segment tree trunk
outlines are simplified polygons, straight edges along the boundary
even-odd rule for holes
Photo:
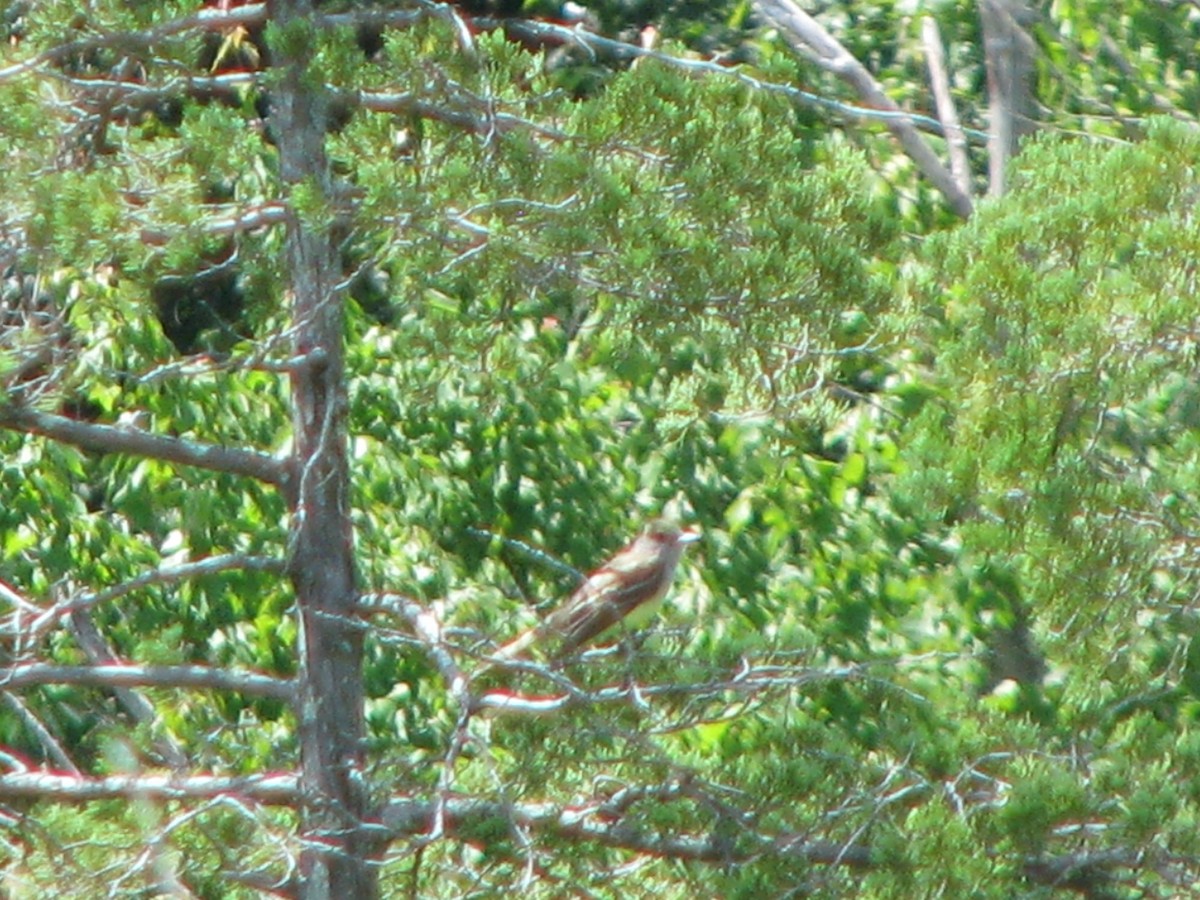
[[[980,7],[988,83],[990,115],[989,168],[989,194],[999,196],[1005,192],[1008,162],[1017,152],[1020,137],[1034,130],[1032,114],[1035,106],[1031,83],[1036,47],[1020,23],[1029,16],[1022,0],[980,0]]]
[[[281,175],[288,188],[305,187],[304,209],[297,209],[295,191],[291,191],[287,242],[296,358],[301,361],[292,372],[294,439],[290,573],[297,597],[301,628],[298,711],[303,794],[300,898],[372,898],[379,892],[367,828],[367,795],[362,771],[364,742],[362,637],[353,614],[357,596],[349,502],[346,422],[347,402],[343,344],[343,301],[336,288],[339,276],[335,234],[327,216],[312,214],[313,199],[333,204],[332,183],[324,147],[327,99],[306,67],[314,56],[315,33],[305,20],[313,10],[307,0],[277,0],[269,5],[272,20],[283,34],[272,46],[273,62],[284,77],[271,89],[269,127],[279,149]]]

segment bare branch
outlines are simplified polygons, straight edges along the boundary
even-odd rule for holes
[[[360,600],[360,606],[364,612],[385,611],[399,616],[405,621],[424,647],[441,674],[451,693],[460,703],[462,709],[470,705],[466,702],[466,680],[454,659],[448,651],[441,623],[431,611],[414,599],[403,595],[391,593],[364,595]]]
[[[673,56],[653,48],[609,38],[580,29],[551,22],[478,16],[470,22],[479,31],[503,30],[506,34],[537,44],[580,47],[592,54],[618,61],[652,59],[683,71],[734,79],[756,90],[783,95],[801,105],[822,108],[849,118],[884,121],[901,120],[937,134],[944,134],[943,125],[934,118],[889,107],[856,106],[786,85],[762,81],[720,62]],[[213,30],[260,24],[266,20],[265,4],[253,4],[223,15],[216,9],[170,22],[158,29],[125,35],[105,36],[77,41],[0,71],[0,81],[70,55],[116,45],[136,47],[147,46],[161,38],[195,29]],[[372,9],[318,16],[316,21],[328,28],[378,27],[383,28],[406,28],[435,17],[460,28],[461,16],[452,4],[423,2],[420,9],[379,11]],[[363,103],[370,108],[378,101],[383,109],[398,108],[473,130],[481,130],[481,119],[465,111],[445,109],[407,95],[367,94]],[[257,78],[257,73],[231,73],[207,78],[196,76],[176,81],[172,84],[202,92],[216,90]],[[499,115],[493,121],[506,128],[534,125],[516,116]],[[109,82],[129,95],[163,89]],[[981,132],[964,129],[964,134],[983,143],[989,137]],[[473,41],[459,41],[465,52],[471,52]],[[79,85],[101,82],[79,78]]]
[[[213,219],[203,225],[204,234],[214,236],[234,236],[284,223],[287,219],[287,208],[282,202],[268,201],[248,208],[236,214]],[[145,243],[152,246],[164,245],[171,239],[171,235],[165,231],[145,228],[140,233],[140,239]]]
[[[865,102],[871,106],[893,113],[893,117],[884,120],[887,127],[898,139],[911,159],[946,198],[952,210],[963,218],[969,217],[973,206],[970,196],[963,191],[918,132],[912,119],[886,94],[867,69],[825,29],[791,0],[755,0],[754,7],[757,12],[781,30],[789,44],[828,71],[851,85]]]
[[[1108,850],[1086,851],[1052,857],[1027,860],[1022,867],[1026,878],[1036,883],[1079,892],[1088,897],[1102,897],[1111,896],[1106,889],[1112,882],[1112,870],[1138,868],[1148,864],[1145,853],[1126,848],[1116,848]]]
[[[126,797],[136,797],[160,800],[177,800],[193,798],[210,798],[228,794],[236,794],[258,802],[276,805],[296,806],[300,798],[297,776],[290,773],[283,773],[237,777],[202,775],[185,776],[173,775],[127,775],[96,778],[79,777],[46,771],[18,771],[0,775],[0,797],[9,799],[24,798],[37,800],[75,802]]]
[[[96,625],[89,610],[74,610],[69,617],[72,633],[76,642],[92,666],[98,666],[124,663],[112,650]],[[114,688],[114,694],[118,702],[135,721],[145,726],[152,726],[158,718],[153,706],[141,692],[125,687]],[[159,734],[153,744],[169,766],[176,771],[181,771],[188,767],[189,761],[183,749],[168,735]]]
[[[383,810],[382,823],[394,839],[428,834],[439,816],[448,838],[477,840],[480,834],[496,834],[496,822],[508,822],[514,830],[536,833],[547,839],[595,842],[615,849],[662,858],[724,865],[770,857],[786,862],[864,870],[887,864],[873,861],[869,845],[810,839],[802,832],[774,835],[748,828],[754,819],[743,812],[736,817],[744,826],[735,842],[716,832],[663,836],[648,829],[632,827],[627,817],[628,808],[639,799],[651,799],[661,803],[693,796],[685,779],[661,785],[629,788],[610,798],[588,804],[512,803],[453,797],[434,800],[403,798],[394,800]],[[132,797],[160,800],[207,799],[233,795],[250,802],[294,807],[300,800],[298,779],[292,772],[245,777],[156,775],[138,775],[89,778],[38,770],[10,772],[0,776],[0,798],[73,802]],[[1100,888],[1121,869],[1154,868],[1156,861],[1143,852],[1120,847],[1026,860],[1021,868],[1032,882],[1085,892]]]
[[[237,672],[203,666],[146,666],[130,665],[64,666],[40,663],[16,665],[0,671],[0,689],[11,689],[48,684],[75,684],[106,688],[133,687],[203,688],[237,692],[287,701],[293,701],[295,689],[292,681],[255,673]]]
[[[49,758],[60,768],[72,774],[78,775],[79,771],[64,748],[50,731],[26,705],[22,699],[14,693],[3,691],[0,695],[7,706],[15,712],[25,726],[36,738]]]
[[[11,586],[0,580],[0,602],[8,603],[20,609],[30,612],[41,612],[41,607],[29,600]]]
[[[754,828],[751,814],[722,805],[722,820],[734,819],[741,826],[734,841],[717,829],[709,833],[663,835],[630,822],[625,813],[632,800],[650,799],[660,803],[694,796],[685,778],[667,785],[626,789],[610,799],[583,805],[540,803],[512,804],[457,797],[442,801],[399,799],[385,807],[382,823],[399,837],[428,834],[436,816],[441,817],[447,837],[458,838],[496,832],[497,822],[508,822],[512,831],[570,843],[588,841],[637,854],[667,859],[727,865],[770,858],[807,866],[818,865],[860,870],[887,867],[887,860],[873,859],[870,845],[860,842],[811,840],[806,832],[773,835]],[[1157,861],[1147,853],[1130,848],[1114,848],[1025,859],[1021,870],[1030,881],[1095,896],[1123,870],[1157,869]]]
[[[477,113],[466,109],[456,108],[444,103],[437,103],[421,99],[411,93],[388,93],[361,91],[354,97],[363,108],[375,112],[383,112],[399,115],[411,115],[452,125],[467,131],[482,134],[495,132],[504,133],[519,129],[531,131],[554,140],[563,141],[572,137],[566,133],[511,114],[488,109],[481,110]]]
[[[953,100],[942,40],[935,18],[927,14],[922,21],[922,38],[925,48],[931,83],[939,118],[945,130],[951,173],[956,183],[964,194],[970,194],[970,169],[966,151],[967,141]]]
[[[175,36],[195,31],[228,29],[262,23],[266,17],[266,4],[255,4],[232,9],[218,8],[205,9],[196,14],[169,21],[156,28],[138,32],[121,32],[69,42],[49,49],[25,61],[0,69],[0,83],[65,59],[99,49],[108,48],[153,46]]]
[[[284,561],[271,557],[250,556],[243,554],[223,554],[196,561],[150,571],[129,580],[93,593],[88,593],[58,602],[47,608],[39,608],[37,617],[24,626],[16,613],[0,629],[0,633],[20,634],[24,642],[17,650],[24,650],[63,616],[88,609],[149,586],[176,583],[193,578],[234,570],[283,572]],[[0,591],[0,599],[5,599],[5,594]]]
[[[383,810],[383,824],[399,836],[427,834],[436,814],[443,813],[448,836],[458,836],[488,825],[493,833],[496,821],[508,821],[513,828],[541,833],[544,837],[570,841],[594,841],[606,846],[657,857],[724,864],[753,859],[769,854],[798,862],[832,864],[858,869],[871,866],[870,848],[863,846],[846,846],[837,842],[808,841],[801,835],[774,837],[759,834],[755,842],[734,843],[716,834],[681,834],[666,836],[630,826],[618,803],[600,802],[583,806],[569,806],[547,803],[510,804],[457,797],[438,802],[407,799],[392,802]],[[659,801],[682,795],[679,783],[654,790]]]
[[[502,28],[509,34],[534,42],[553,43],[578,46],[616,60],[652,59],[670,67],[695,74],[733,79],[753,90],[780,95],[799,105],[823,109],[851,119],[880,121],[886,123],[900,120],[939,135],[943,134],[942,124],[934,118],[901,110],[893,104],[880,108],[845,103],[788,85],[760,80],[740,70],[715,61],[674,56],[651,48],[620,41],[572,28],[547,22],[479,17],[474,20],[476,27],[483,29]],[[988,139],[987,133],[964,128],[964,134],[982,143]]]
[[[639,684],[626,678],[620,684],[584,690],[565,676],[557,666],[492,657],[484,659],[490,668],[520,671],[534,674],[549,681],[562,691],[556,695],[532,695],[504,689],[490,690],[473,700],[473,710],[492,716],[511,714],[536,716],[554,713],[571,706],[633,702],[642,707],[655,698],[724,697],[733,694],[756,696],[768,691],[793,689],[817,683],[864,679],[869,671],[865,666],[849,666],[836,669],[816,669],[788,666],[752,666],[747,664],[728,677],[690,684]],[[581,660],[610,656],[621,648],[601,648],[579,655]]]
[[[122,453],[248,477],[274,485],[287,491],[290,485],[289,470],[283,461],[265,453],[235,448],[229,448],[145,432],[134,429],[84,422],[22,406],[0,404],[0,428],[43,436],[90,451],[105,453]]]

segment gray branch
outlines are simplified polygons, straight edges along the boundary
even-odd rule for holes
[[[191,562],[149,571],[128,580],[98,591],[68,598],[39,611],[35,618],[23,625],[24,620],[30,611],[28,601],[0,627],[0,634],[9,633],[20,635],[19,651],[28,651],[31,645],[65,615],[87,610],[130,593],[153,585],[172,584],[189,579],[234,570],[265,571],[280,572],[284,571],[284,562],[277,558],[237,554],[223,554]],[[9,594],[17,595],[0,584],[0,599],[8,599]]]
[[[28,707],[20,697],[10,691],[2,691],[0,695],[5,705],[15,712],[25,726],[38,741],[46,755],[59,768],[70,774],[79,775],[79,770],[65,749],[54,735]]]
[[[296,806],[300,797],[297,777],[291,773],[236,777],[200,775],[128,775],[88,778],[41,771],[17,771],[0,775],[0,798],[11,799],[24,798],[41,801],[75,802],[130,797],[164,800],[200,799],[235,794],[266,804]]]
[[[509,822],[514,829],[535,831],[546,837],[573,842],[592,841],[614,848],[671,859],[727,864],[754,859],[769,854],[794,861],[864,868],[871,866],[870,848],[825,841],[809,841],[800,836],[774,837],[759,835],[757,841],[735,844],[722,834],[656,834],[651,830],[631,827],[622,812],[606,801],[584,806],[567,806],[549,803],[513,804],[460,797],[437,801],[405,799],[392,802],[383,810],[382,823],[399,837],[429,834],[436,816],[441,816],[449,836],[496,831],[496,822]],[[657,790],[658,800],[669,799]]]
[[[766,857],[803,866],[821,865],[861,871],[886,867],[887,860],[873,857],[868,843],[814,840],[802,832],[774,836],[754,827],[752,818],[738,813],[739,826],[736,841],[716,827],[712,833],[660,834],[649,828],[632,826],[618,798],[584,805],[541,803],[514,804],[458,797],[435,801],[410,799],[395,800],[383,810],[382,822],[397,837],[429,835],[436,821],[443,825],[447,837],[474,839],[481,834],[498,834],[497,824],[507,823],[513,831],[535,832],[545,838],[571,843],[590,841],[618,850],[661,858],[724,865],[752,862]],[[1030,858],[1019,861],[1023,873],[1030,881],[1097,897],[1126,870],[1148,869],[1162,872],[1155,855],[1125,846]],[[686,783],[639,789],[658,803],[686,794]],[[1177,873],[1172,872],[1167,880],[1182,884]],[[1183,863],[1189,870],[1193,860]]]
[[[115,654],[96,625],[89,610],[75,610],[68,618],[76,642],[92,666],[123,665],[124,661]],[[130,717],[143,726],[151,727],[159,718],[152,704],[142,693],[132,688],[119,687],[112,690],[117,701]],[[182,771],[188,768],[189,762],[186,753],[169,735],[160,735],[153,740],[156,750],[173,770]]]
[[[292,681],[255,673],[237,672],[203,666],[149,666],[127,665],[71,666],[37,663],[16,665],[0,671],[0,689],[14,689],[50,684],[75,684],[113,689],[131,687],[199,688],[238,692],[292,702],[295,686]]]
[[[90,451],[105,453],[122,453],[215,471],[245,476],[286,489],[290,481],[288,468],[283,461],[265,453],[235,448],[229,448],[140,431],[135,429],[78,421],[67,417],[42,412],[25,406],[0,404],[0,428],[42,436]]]
[[[936,20],[932,15],[925,15],[922,21],[922,36],[937,112],[945,132],[951,172],[957,185],[967,195],[970,190],[970,171],[967,150],[968,143],[961,124],[951,91],[949,74],[943,44]]]
[[[849,84],[867,105],[892,113],[884,122],[920,170],[946,198],[952,210],[961,217],[968,218],[972,210],[972,200],[959,186],[952,175],[921,136],[912,119],[888,96],[866,68],[823,27],[791,0],[754,0],[754,10],[779,28],[790,45],[827,71]]]

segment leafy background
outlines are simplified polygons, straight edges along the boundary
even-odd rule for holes
[[[969,222],[955,221],[886,135],[716,75],[696,77],[653,58],[629,65],[568,55],[551,66],[498,31],[476,34],[471,54],[444,20],[384,30],[369,57],[352,29],[330,30],[314,63],[330,85],[413,96],[437,109],[498,109],[522,125],[475,133],[450,116],[353,111],[327,145],[355,209],[342,249],[351,303],[346,332],[356,552],[364,588],[408,594],[437,610],[467,671],[556,600],[651,516],[669,508],[704,530],[660,622],[646,634],[565,670],[583,688],[636,683],[638,698],[574,705],[555,718],[478,720],[466,747],[454,751],[462,712],[422,646],[398,622],[373,622],[365,672],[372,787],[381,797],[442,789],[517,803],[601,804],[619,795],[642,840],[702,834],[715,850],[704,862],[528,833],[505,822],[422,850],[397,842],[382,866],[385,888],[435,896],[490,895],[520,884],[533,895],[792,896],[1182,896],[1196,873],[1198,792],[1196,548],[1197,394],[1195,19],[1187,4],[1042,4],[1028,10],[1042,133],[1024,143],[1005,196],[981,200]],[[279,232],[215,233],[214,222],[278,199],[277,160],[255,80],[118,117],[99,133],[63,114],[79,78],[108,73],[130,56],[117,45],[60,59],[54,74],[2,81],[7,186],[0,196],[6,272],[0,364],[52,344],[57,368],[20,397],[44,409],[215,443],[283,452],[292,433],[285,375],[259,363],[283,356],[287,314]],[[287,551],[284,501],[254,482],[0,432],[0,576],[34,598],[95,591],[188,558]],[[165,866],[200,896],[250,895],[216,874],[235,865],[286,869],[291,813],[110,802],[74,809],[47,800],[9,808],[2,854],[8,891],[50,895],[66,870],[79,891],[134,891],[147,877],[124,874],[153,836]],[[159,716],[133,729],[106,689],[55,685],[25,691],[0,712],[0,739],[14,759],[46,760],[36,718],[85,773],[141,772],[161,766],[156,743],[170,737],[204,770],[250,773],[296,766],[296,722],[280,701],[184,690],[148,689]],[[200,663],[293,676],[298,641],[290,588],[277,572],[233,570],[187,583],[151,586],[97,607],[94,619],[118,657],[137,663]],[[740,4],[601,4],[592,9],[607,33],[625,36],[656,22],[673,54],[728,53],[756,77],[850,100],[831,78],[793,55]],[[827,3],[820,17],[901,103],[929,109],[917,17],[897,4]],[[151,27],[190,10],[185,4],[6,4],[11,59],[100,33]],[[987,127],[981,36],[973,3],[922,6],[941,26],[965,123]],[[147,83],[162,84],[212,50],[212,35],[166,39],[134,55]],[[822,866],[767,849],[774,834],[870,848],[870,864]],[[28,647],[10,610],[6,658],[85,661],[66,629]],[[1038,878],[1039,862],[1093,852],[1127,855],[1105,876]],[[547,692],[544,675],[481,673],[481,684]],[[220,53],[271,44],[269,33],[225,37]],[[30,303],[63,323],[52,335],[30,324]],[[316,195],[300,215],[337,217]]]

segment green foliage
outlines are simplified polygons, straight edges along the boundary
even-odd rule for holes
[[[623,816],[621,837],[716,848],[708,859],[632,861],[623,848],[487,816],[414,850],[400,841],[382,866],[389,887],[431,896],[584,889],[596,895],[1050,896],[1032,864],[1094,849],[1195,858],[1199,769],[1196,580],[1190,561],[1197,475],[1195,133],[1177,122],[1151,122],[1141,144],[1097,145],[1046,139],[1026,147],[1008,197],[983,203],[971,222],[908,245],[897,238],[941,215],[869,135],[857,151],[775,97],[717,77],[687,77],[653,59],[605,75],[604,90],[570,101],[541,62],[498,33],[475,35],[473,56],[445,20],[387,32],[381,52],[365,63],[348,29],[272,28],[265,40],[306,50],[337,89],[386,90],[415,104],[392,118],[360,108],[327,141],[344,192],[331,199],[317,181],[291,185],[286,197],[302,221],[336,227],[347,270],[346,365],[352,513],[361,584],[427,604],[473,690],[590,691],[553,717],[464,718],[434,659],[405,622],[379,615],[364,629],[370,788],[375,794],[552,804],[589,823]],[[81,164],[46,166],[59,136],[28,86],[4,87],[11,185],[0,205],[25,235],[12,272],[38,276],[39,301],[63,323],[57,366],[39,387],[37,407],[208,444],[286,454],[291,439],[286,298],[279,231],[230,231],[229,220],[281,200],[275,152],[257,124],[258,83],[222,99],[190,98],[175,125],[155,114],[114,119]],[[248,479],[0,434],[0,576],[38,603],[96,592],[154,570],[229,552],[286,557],[288,507],[278,492]],[[285,704],[223,692],[146,690],[159,715],[133,728],[103,690],[58,685],[21,692],[27,710],[88,775],[161,768],[168,737],[206,771],[245,774],[295,768],[298,724]],[[298,662],[294,599],[283,575],[239,569],[144,586],[96,605],[91,616],[118,658],[148,665],[196,663],[292,677]],[[68,845],[82,885],[105,881],[153,835],[197,895],[235,896],[220,867],[286,869],[276,838],[296,823],[230,799],[187,814],[168,806],[96,804],[77,817],[47,802],[33,811],[49,837],[5,867],[34,886],[53,884],[52,847]],[[665,510],[703,528],[657,624],[545,671],[486,671],[482,656],[531,625],[645,521]],[[852,48],[900,96],[920,96],[896,4],[834,4]],[[241,308],[175,335],[154,288],[234,263]],[[1188,59],[1190,19],[1173,12],[1155,32],[1138,5],[1129,14],[1148,54],[1111,102],[1122,113],[1168,56]],[[71,17],[54,3],[30,13],[27,41],[40,47],[89,27],[146,27],[159,18],[145,3]],[[936,9],[951,44],[961,100],[980,73],[973,5]],[[677,36],[699,42],[743,28],[747,7],[715,5],[677,25]],[[26,716],[5,706],[0,741],[38,765],[54,754]],[[80,641],[58,628],[21,651],[61,665],[86,662]],[[1099,47],[1083,5],[1053,11],[1077,48]],[[191,61],[172,43],[143,62],[151,79]],[[759,70],[792,77],[796,67],[763,42]],[[4,375],[38,335],[2,337]],[[799,848],[811,839],[854,857],[806,859]],[[1050,32],[1038,37],[1061,68],[1072,49]],[[117,62],[109,47],[79,65],[100,72]],[[378,279],[374,292],[354,293],[362,273]],[[1187,92],[1183,70],[1163,88]]]
[[[1195,135],[1172,123],[1158,122],[1144,144],[1099,148],[1046,140],[1023,152],[1012,195],[982,207],[969,225],[929,242],[924,265],[914,277],[908,306],[938,389],[901,439],[907,473],[893,485],[897,501],[953,526],[966,558],[986,561],[966,609],[978,637],[1030,611],[1054,669],[1041,719],[1063,742],[1091,744],[1106,773],[1140,771],[1158,788],[1081,782],[1053,756],[1018,775],[997,823],[1024,853],[1044,854],[1070,821],[1110,819],[1136,843],[1172,832],[1194,816],[1163,783],[1182,783],[1190,766],[1174,754],[1189,742],[1195,713],[1174,685],[1187,682],[1188,651],[1196,628],[1194,572],[1180,561],[1179,542],[1190,518],[1197,461],[1187,398],[1181,399],[1181,373],[1195,367],[1187,336],[1195,329],[1195,303],[1184,291],[1196,236],[1193,218]]]
[[[1197,465],[1175,346],[1194,303],[1180,291],[1197,237],[1189,212],[1194,185],[1184,160],[1198,150],[1190,133],[1163,123],[1148,143],[1105,151],[1046,141],[1024,153],[1013,198],[982,210],[969,226],[930,244],[930,264],[914,292],[913,306],[931,311],[927,333],[941,382],[941,399],[928,404],[914,426],[904,492],[954,522],[972,553],[1011,561],[1026,594],[1037,597],[1038,613],[1068,629],[1064,636],[1083,654],[1096,652],[1084,633],[1105,644],[1130,627],[1140,611],[1167,610],[1175,598],[1191,592],[1191,577],[1169,562],[1172,524],[1191,507],[1190,475]],[[1105,620],[1085,624],[1077,615],[1080,602],[1105,606]],[[1169,496],[1178,512],[1167,513],[1163,500]]]

